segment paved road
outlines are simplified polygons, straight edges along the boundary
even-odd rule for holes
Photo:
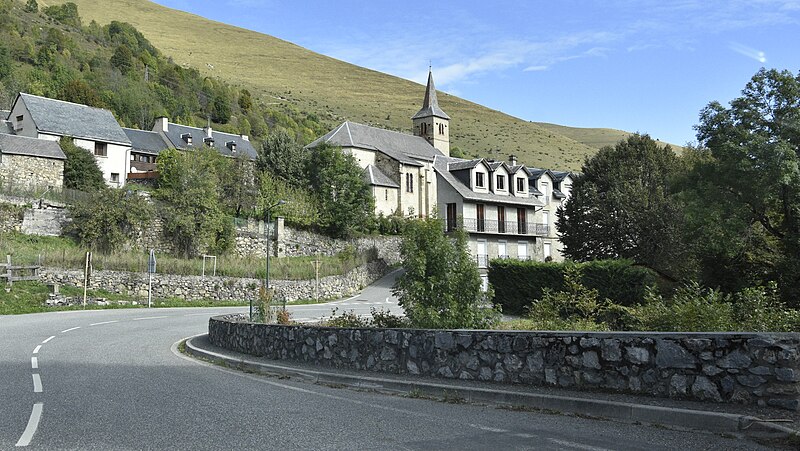
[[[617,449],[759,449],[752,443],[708,435],[555,415],[501,410],[487,407],[434,402],[339,389],[244,374],[195,361],[175,353],[175,344],[183,338],[205,332],[209,315],[247,311],[239,308],[124,310],[51,313],[0,317],[0,450],[26,444],[33,449],[533,449],[590,450]],[[293,309],[296,318],[330,313],[330,306],[301,306]],[[360,312],[369,310],[369,302],[357,298],[340,302]]]

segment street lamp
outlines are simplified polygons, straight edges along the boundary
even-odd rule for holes
[[[279,200],[278,202],[266,208],[266,226],[265,230],[266,242],[266,260],[265,289],[265,295],[268,295],[270,287],[269,284],[270,256],[270,244],[272,236],[271,230],[271,210],[276,207],[288,202],[284,200]],[[252,322],[253,310],[252,299],[250,305],[250,318]]]

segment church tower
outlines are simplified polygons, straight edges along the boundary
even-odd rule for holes
[[[429,73],[425,95],[422,107],[412,118],[414,135],[423,137],[433,146],[447,156],[450,154],[449,133],[449,122],[450,118],[439,106],[431,70]]]

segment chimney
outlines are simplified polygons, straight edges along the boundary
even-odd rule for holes
[[[516,166],[517,164],[517,158],[516,156],[512,154],[513,155],[509,155],[509,162],[510,166]]]
[[[213,138],[213,131],[210,125],[207,126],[203,128],[203,129],[205,133],[205,137],[208,138]]]
[[[163,116],[156,118],[155,123],[153,129],[153,131],[162,132],[168,132],[168,118]]]
[[[241,139],[245,141],[249,141],[249,139],[248,135],[242,135],[244,134],[240,135],[239,135]]]

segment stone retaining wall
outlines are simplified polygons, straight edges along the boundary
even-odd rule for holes
[[[428,376],[645,394],[661,397],[683,398],[706,401],[766,405],[795,410],[800,407],[800,357],[798,353],[800,334],[720,333],[612,333],[497,331],[444,331],[401,329],[349,329],[251,324],[239,315],[212,318],[209,323],[209,337],[212,344],[235,351],[271,358],[315,363],[322,366]]]
[[[22,228],[23,214],[24,208],[11,204],[0,204],[0,233],[16,232],[20,232]]]
[[[153,274],[153,299],[182,298],[190,301],[201,300],[256,300],[263,280],[246,278],[186,276],[162,274]],[[319,298],[323,299],[347,296],[352,294],[385,274],[388,268],[384,262],[376,261],[356,268],[343,275],[320,278],[319,289]],[[148,274],[113,271],[94,271],[90,277],[89,288],[145,298],[148,292]],[[277,299],[289,302],[304,299],[312,299],[317,297],[316,281],[271,280],[269,285],[276,290]],[[43,268],[40,272],[40,280],[44,283],[54,283],[83,287],[83,271]]]

